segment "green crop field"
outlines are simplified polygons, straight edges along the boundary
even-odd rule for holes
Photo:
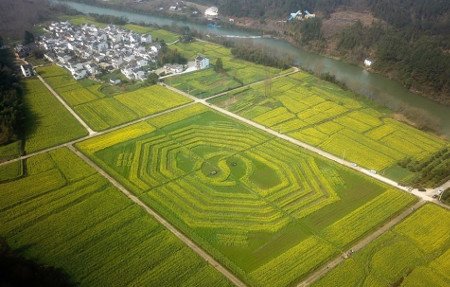
[[[422,160],[432,155],[444,147],[448,146],[448,142],[430,134],[421,131],[392,119],[386,113],[357,100],[351,92],[345,91],[333,84],[318,79],[311,75],[302,72],[229,93],[223,97],[215,98],[211,102],[254,121],[297,139],[315,146],[362,166],[382,173],[386,169],[386,175],[390,176],[389,168],[396,165],[399,161],[408,158]],[[404,175],[409,175],[405,170]]]
[[[159,117],[81,142],[76,146],[130,190],[196,241],[204,248],[252,286],[286,286],[294,283],[325,261],[414,202],[415,198],[402,192],[390,189],[383,185],[303,151],[292,145],[218,114],[201,105],[196,104]],[[353,229],[344,236],[341,229]]]
[[[19,156],[21,152],[20,149],[21,145],[21,141],[15,141],[8,144],[1,146],[0,147],[0,161],[7,160]]]
[[[392,230],[377,239],[332,270],[323,278],[313,285],[317,287],[322,286],[435,286],[449,286],[450,282],[449,270],[450,266],[450,216],[449,211],[435,205],[429,204],[416,211]]]
[[[217,59],[221,58],[223,62],[224,72],[216,72],[211,68],[195,72],[167,78],[165,81],[170,85],[200,98],[204,98],[248,84],[266,79],[274,76],[282,72],[280,69],[272,68],[237,59],[231,55],[230,49],[224,47],[216,44],[196,41],[191,43],[177,43],[173,48],[177,49],[183,55],[190,60],[194,59],[196,55],[200,54],[209,58],[211,65],[214,65]]]
[[[12,248],[18,249],[23,256],[33,258],[39,262],[61,268],[70,275],[72,280],[83,286],[232,286],[220,274],[130,200],[124,196],[68,149],[60,149],[42,154],[27,159],[28,172],[26,176],[14,181],[0,184],[0,192],[2,196],[0,203],[0,236],[4,237]]]
[[[142,88],[129,92],[109,97],[101,93],[99,89],[101,85],[87,82],[85,86],[83,81],[75,81],[66,70],[55,65],[51,65],[38,68],[38,71],[55,90],[86,122],[93,129],[99,131],[132,121],[140,117],[146,116],[188,103],[190,100],[165,88],[156,85]]]
[[[25,99],[27,104],[31,111],[32,122],[30,124],[30,128],[25,141],[25,151],[29,153],[60,144],[87,135],[87,132],[78,122],[37,78],[25,80]]]

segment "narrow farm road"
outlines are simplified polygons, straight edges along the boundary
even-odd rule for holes
[[[89,127],[85,121],[65,102],[53,89],[40,75],[37,75],[38,78],[46,87],[62,104],[78,121],[84,128],[88,131],[89,135],[96,135],[97,133]]]
[[[374,232],[369,235],[358,242],[349,249],[344,253],[333,259],[312,273],[296,286],[299,287],[304,287],[309,286],[318,280],[330,271],[349,257],[353,253],[357,252],[379,237],[386,232],[399,223],[416,210],[427,202],[423,200],[419,200],[417,203],[407,209],[402,213],[385,224]]]
[[[274,136],[294,144],[328,159],[366,175],[384,183],[406,192],[410,193],[423,200],[434,203],[450,210],[450,207],[431,197],[431,195],[413,188],[401,185],[395,181],[373,172],[365,168],[358,166],[353,163],[320,149],[306,143],[293,138],[289,136],[278,132],[255,122],[212,104],[207,102],[206,99],[199,99],[187,93],[162,83],[162,85],[195,101],[196,102],[201,103],[221,113],[254,127],[264,131]]]
[[[87,157],[82,153],[76,149],[73,145],[67,146],[77,155],[104,177],[112,184],[118,189],[126,196],[135,203],[141,207],[150,215],[166,228],[201,257],[218,271],[222,274],[230,281],[235,285],[241,287],[247,286],[239,279],[227,269],[206,252],[202,249],[186,236],[177,229],[165,219],[130,192],[123,186]]]

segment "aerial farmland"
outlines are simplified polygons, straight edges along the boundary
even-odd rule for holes
[[[212,66],[198,71],[164,76],[157,83],[123,90],[93,79],[75,80],[66,69],[49,62],[36,68],[37,75],[25,80],[25,99],[37,121],[23,142],[13,142],[0,148],[0,236],[22,256],[63,270],[76,286],[263,286],[272,287],[307,286],[449,286],[448,263],[450,259],[450,215],[448,207],[435,197],[450,180],[448,170],[429,177],[424,171],[438,170],[449,161],[449,140],[395,119],[390,111],[296,67],[284,69],[254,63],[235,57],[228,48],[207,41],[177,42],[178,35],[168,31],[131,24],[122,27],[140,33],[155,33],[173,43],[169,46],[188,59],[200,54],[210,59]],[[223,70],[213,69],[218,58],[223,62]],[[76,25],[79,18],[74,17],[71,22]]]

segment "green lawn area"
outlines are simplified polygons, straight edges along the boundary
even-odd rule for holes
[[[448,286],[450,279],[449,271],[450,255],[450,215],[449,211],[432,204],[428,204],[416,211],[405,220],[360,251],[356,253],[332,270],[323,278],[313,285],[315,287],[324,286],[408,286]]]
[[[230,119],[198,104],[76,144],[78,148],[145,202],[156,210],[252,286],[287,286],[295,283],[313,269],[414,202],[415,198],[405,193],[392,189],[299,149],[292,145]]]
[[[292,75],[231,92],[221,97],[211,100],[212,103],[280,132],[317,147],[362,166],[376,171],[397,180],[402,180],[413,177],[414,173],[396,166],[399,161],[409,157],[418,160],[424,160],[448,145],[448,142],[429,133],[424,132],[392,119],[387,112],[367,102],[359,100],[352,92],[343,90],[336,85],[321,80],[307,73],[300,72]]]
[[[26,258],[31,258],[43,264],[62,268],[78,286],[232,286],[225,278],[140,208],[117,190],[106,180],[68,149],[59,149],[51,152],[37,155],[27,159],[27,175],[20,179],[6,183],[0,183],[0,192],[2,196],[0,203],[0,236],[4,237],[10,246]]]
[[[37,78],[34,78],[25,80],[25,100],[31,112],[31,118],[30,129],[25,141],[25,151],[28,153],[37,151],[79,138],[87,134],[87,132],[78,122]]]

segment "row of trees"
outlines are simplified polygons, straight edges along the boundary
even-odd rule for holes
[[[249,42],[247,43],[236,44],[231,50],[231,53],[237,58],[253,62],[259,64],[280,68],[287,68],[292,65],[293,61],[292,58],[285,56],[283,57],[275,51],[255,45]]]
[[[14,55],[10,49],[0,49],[0,145],[4,144],[22,137],[25,131],[26,108],[24,104],[23,93],[20,77],[16,74],[17,68],[14,61]]]

